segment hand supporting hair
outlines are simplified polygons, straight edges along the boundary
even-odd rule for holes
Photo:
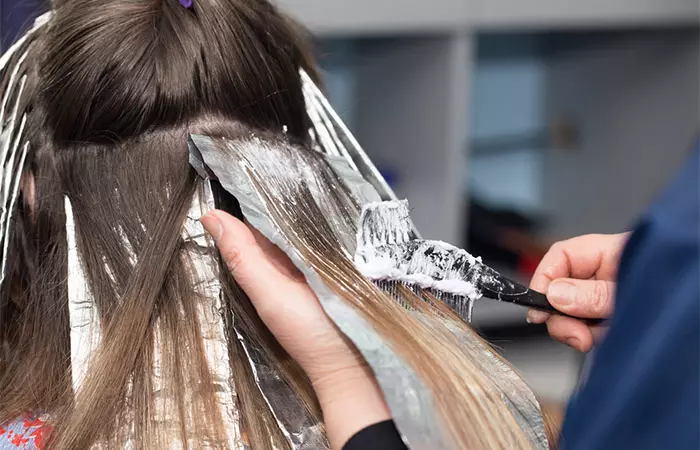
[[[206,230],[212,235],[228,267],[236,280],[249,297],[260,317],[287,352],[300,364],[311,380],[322,409],[329,439],[333,449],[340,449],[354,434],[370,425],[389,419],[390,412],[377,383],[367,364],[352,344],[331,321],[301,274],[283,252],[254,229],[223,211],[214,211],[202,217],[201,221]]]

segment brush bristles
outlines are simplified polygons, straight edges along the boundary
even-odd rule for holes
[[[371,203],[364,206],[360,219],[360,224],[358,228],[358,236],[357,243],[359,249],[365,246],[378,247],[388,245],[405,244],[416,238],[413,231],[414,227],[410,217],[409,206],[406,200],[400,201],[391,201]]]
[[[413,284],[400,281],[390,280],[373,280],[376,286],[389,295],[401,306],[410,311],[415,311],[414,305],[406,302],[405,291],[409,290],[419,297],[427,301],[431,301],[424,293],[440,301],[449,307],[464,320],[471,323],[474,300],[467,297],[448,293],[433,289],[429,289],[425,290]]]

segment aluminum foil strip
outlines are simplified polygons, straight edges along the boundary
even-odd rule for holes
[[[228,433],[227,444],[231,450],[244,450],[239,423],[239,415],[236,403],[236,395],[230,367],[227,337],[224,319],[222,315],[221,288],[218,276],[218,260],[199,220],[204,212],[213,209],[213,197],[210,184],[206,182],[202,190],[202,197],[198,194],[194,196],[183,230],[183,239],[188,244],[189,257],[193,264],[193,284],[200,293],[202,300],[198,306],[198,315],[205,352],[212,378],[216,386],[216,396],[221,408],[222,421]],[[68,255],[68,292],[70,324],[72,378],[74,391],[78,392],[89,367],[89,362],[100,343],[100,318],[84,272],[76,241],[75,222],[72,205],[69,198],[65,197],[66,224]],[[160,326],[156,326],[154,344],[154,365],[153,372],[154,392],[165,392],[162,377]],[[158,405],[166,410],[163,416],[173,429],[176,436],[178,418],[176,414],[168,415],[167,411],[175,411],[175,400],[162,397]],[[190,448],[194,445],[202,446],[200,442],[193,442],[186,446],[183,442],[172,441],[172,449]],[[134,444],[128,441],[127,447],[132,448]],[[96,444],[92,448],[99,449],[102,445]],[[130,248],[129,242],[125,241],[125,247]],[[132,255],[132,263],[136,261],[135,255]]]
[[[373,186],[363,178],[361,174],[355,169],[351,165],[345,158],[334,156],[326,155],[325,158],[339,177],[354,196],[360,206],[369,203],[381,202],[381,197]]]
[[[339,149],[338,154],[331,153],[331,156],[342,156],[346,158],[351,167],[356,168],[360,173],[375,189],[383,200],[397,200],[396,195],[347,127],[333,108],[328,100],[306,71],[300,68],[300,75],[302,82],[302,87],[306,101],[306,107],[307,113],[312,120],[315,134],[324,139],[319,143],[323,147],[326,137]]]
[[[193,264],[194,287],[199,291],[202,300],[198,305],[198,315],[205,353],[214,384],[224,426],[227,431],[228,448],[235,450],[244,450],[236,398],[235,386],[231,369],[225,320],[223,315],[222,290],[218,274],[218,259],[209,238],[200,221],[201,216],[214,208],[214,199],[210,182],[205,181],[201,190],[195,194],[183,229],[183,237],[186,243],[196,244],[187,246],[190,260]]]
[[[489,374],[500,389],[502,397],[513,414],[517,422],[527,437],[533,449],[546,450],[550,448],[540,405],[535,395],[518,374],[516,373],[494,354],[492,349],[463,333],[458,333],[462,341],[478,342],[490,363],[484,370]]]
[[[2,147],[0,161],[2,165],[1,207],[0,222],[0,241],[2,245],[2,262],[0,266],[0,285],[4,282],[6,275],[7,261],[12,222],[12,218],[20,192],[20,186],[22,174],[29,148],[29,143],[20,146],[27,118],[26,114],[22,116],[18,130],[14,127],[22,92],[27,78],[23,77],[8,127],[2,130],[0,136]],[[16,160],[19,154],[19,161]]]
[[[6,274],[9,249],[9,245],[12,222],[13,215],[19,196],[20,188],[20,184],[22,177],[22,169],[25,163],[29,148],[28,142],[23,146],[17,169],[14,175],[14,180],[11,186],[9,207],[7,211],[3,211],[3,217],[0,222],[4,227],[0,236],[2,239],[2,263],[0,269],[0,285],[4,282]]]
[[[27,76],[23,75],[17,84],[17,79],[31,48],[32,43],[30,40],[35,32],[49,20],[50,12],[37,18],[32,28],[9,48],[0,58],[0,72],[11,69],[10,78],[3,94],[2,102],[0,106],[0,162],[2,169],[2,189],[0,205],[2,209],[0,217],[0,243],[2,247],[2,262],[0,266],[0,286],[4,282],[6,275],[8,254],[12,223],[12,216],[19,196],[22,173],[29,149],[29,144],[21,141],[24,137],[24,127],[28,118],[25,113],[18,122],[19,105],[24,101],[23,95],[27,80]],[[23,51],[13,66],[8,67],[11,58],[16,55],[18,51]],[[13,96],[14,102],[9,119],[6,115],[8,104]]]
[[[322,424],[314,421],[307,412],[304,405],[300,402],[297,395],[281,377],[274,365],[265,357],[264,352],[254,346],[246,336],[236,330],[237,337],[241,343],[251,366],[256,383],[259,389],[275,418],[276,422],[294,450],[317,450],[330,449]]]
[[[294,450],[321,450],[329,447],[322,424],[316,423],[307,411],[295,392],[282,378],[275,366],[268,360],[264,352],[256,347],[251,340],[235,326],[236,319],[234,315],[234,329],[248,359],[257,385],[266,401],[278,425]],[[190,154],[190,163],[203,179],[216,178],[204,164],[200,152],[191,140],[189,144]]]
[[[27,76],[23,75],[20,79],[20,86],[17,92],[14,91],[17,78],[24,62],[29,53],[30,47],[28,47],[20,57],[12,70],[8,84],[4,93],[0,112],[0,123],[4,129],[5,127],[12,128],[15,122],[15,118],[17,114],[18,108],[21,102],[23,90],[26,83]],[[5,113],[7,110],[8,102],[14,95],[15,103],[12,114],[9,120],[6,126],[6,120]]]
[[[328,315],[358,348],[373,370],[390,408],[395,422],[405,441],[414,450],[452,449],[452,445],[445,435],[432,402],[430,393],[416,373],[394,352],[362,317],[327,287],[318,275],[305,264],[270,219],[269,214],[246,173],[251,167],[231,155],[235,152],[216,147],[230,145],[230,141],[214,140],[205,136],[191,136],[196,151],[194,157],[202,162],[214,174],[225,189],[238,200],[246,220],[272,242],[282,249],[305,276],[308,283],[317,296]]]
[[[74,214],[70,199],[66,195],[64,198],[66,221],[67,251],[67,276],[68,299],[70,331],[72,379],[74,392],[78,392],[87,372],[89,360],[99,345],[100,339],[100,318],[89,287],[79,254],[77,243]]]
[[[533,450],[549,450],[549,445],[545,430],[545,427],[540,405],[535,395],[519,375],[494,353],[494,350],[476,336],[461,330],[449,322],[444,322],[446,326],[456,335],[465,347],[470,348],[470,353],[475,354],[480,353],[486,357],[482,359],[476,358],[475,361],[481,363],[480,371],[489,374],[490,379],[494,384],[504,402],[509,408],[515,419],[531,444]]]
[[[346,158],[353,169],[358,170],[351,156],[348,152],[343,143],[339,138],[333,125],[317,98],[313,89],[305,83],[302,86],[307,108],[307,113],[312,122],[319,144],[326,153],[331,156],[340,156]]]
[[[3,70],[11,58],[32,36],[36,31],[47,23],[52,16],[52,12],[47,12],[36,18],[32,27],[25,34],[12,44],[4,54],[0,58],[0,70]]]

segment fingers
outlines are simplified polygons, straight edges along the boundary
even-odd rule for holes
[[[551,316],[551,314],[538,310],[530,309],[527,314],[527,319],[528,323],[535,324],[541,324],[546,322]]]
[[[603,337],[607,329],[604,325],[591,326],[587,326],[582,322],[572,318],[561,316],[552,316],[547,322],[547,326],[550,336],[556,340],[582,352],[589,352]]]
[[[561,278],[550,283],[547,290],[547,298],[554,307],[565,314],[582,318],[608,318],[612,313],[614,308],[615,286],[614,282],[599,280],[581,280],[566,278]],[[532,323],[538,324],[547,321],[551,315],[542,311],[530,310],[528,314],[528,320]]]
[[[565,278],[553,281],[549,286],[547,292],[547,298],[553,306],[562,312],[576,317],[587,318],[607,318],[612,314],[614,305],[615,283],[601,280],[580,280]],[[528,314],[528,321],[535,324],[547,323],[548,332],[553,338],[578,350],[584,352],[590,351],[595,342],[599,341],[605,329],[604,325],[590,327],[581,321],[573,318],[531,310]]]
[[[547,297],[550,303],[558,310],[569,315],[582,318],[607,318],[612,314],[613,309],[616,283],[610,281],[596,280],[582,280],[567,278],[563,278],[552,281],[547,290]]]
[[[555,243],[539,264],[531,282],[531,288],[539,292],[547,292],[550,283],[554,280],[560,278],[569,278],[586,279],[593,278],[613,281],[616,277],[619,258],[627,238],[628,233],[615,235],[587,235]]]
[[[205,228],[214,238],[221,255],[237,282],[248,295],[262,317],[262,310],[279,306],[266,304],[275,302],[281,292],[289,294],[311,295],[308,286],[301,280],[300,276],[284,253],[256,231],[252,230],[241,221],[222,211],[217,210],[209,213],[201,218],[201,222]]]
[[[222,257],[236,280],[249,295],[264,288],[251,274],[255,270],[266,269],[267,263],[262,256],[262,252],[249,228],[239,220],[222,211],[212,211],[202,217],[200,221],[206,230],[214,239]]]
[[[580,321],[569,317],[553,315],[547,322],[547,328],[550,335],[554,339],[582,352],[587,352],[591,350],[595,342],[593,330]]]

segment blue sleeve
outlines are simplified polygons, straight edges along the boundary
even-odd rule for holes
[[[608,334],[596,351],[587,379],[570,403],[562,434],[561,449],[566,450],[679,450],[700,448],[700,357],[700,221],[699,194],[700,148],[696,148],[683,171],[670,188],[643,218],[627,244],[620,265],[616,306]]]

